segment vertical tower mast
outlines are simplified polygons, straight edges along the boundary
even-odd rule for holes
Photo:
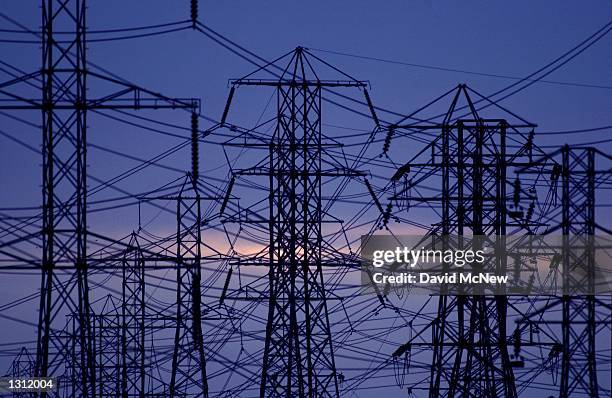
[[[516,212],[513,219],[508,218],[507,176],[509,167],[516,167],[529,161],[529,140],[519,144],[517,149],[510,152],[506,144],[506,133],[510,129],[518,133],[521,128],[534,128],[523,120],[512,122],[499,118],[483,118],[478,114],[469,92],[476,93],[464,85],[459,85],[454,93],[451,103],[441,123],[418,122],[395,126],[395,128],[415,130],[438,130],[442,132],[430,143],[431,159],[425,159],[426,149],[402,167],[413,171],[421,186],[441,185],[441,195],[429,197],[396,195],[394,199],[401,197],[410,201],[441,203],[440,221],[432,226],[430,233],[434,235],[457,236],[457,243],[450,239],[447,244],[461,245],[463,237],[481,236],[494,247],[503,250],[505,236],[509,225],[518,230],[529,228],[530,222],[522,212]],[[412,345],[429,345],[433,352],[429,381],[429,397],[481,395],[487,397],[516,397],[517,393],[508,351],[508,340],[506,328],[507,297],[503,296],[466,295],[443,295],[438,298],[437,317],[426,327],[431,336],[431,343],[412,341],[400,347],[393,355],[398,358]],[[499,252],[492,264],[499,274],[507,271],[506,257]]]
[[[326,144],[322,142],[321,122],[322,114],[322,91],[334,87],[365,87],[365,83],[356,80],[332,67],[350,80],[321,80],[313,68],[314,59],[329,65],[299,46],[286,56],[290,60],[284,69],[274,65],[269,67],[279,69],[278,79],[252,79],[254,72],[233,82],[230,101],[236,88],[240,86],[265,86],[274,87],[277,101],[276,128],[269,144],[258,143],[253,146],[267,145],[269,149],[267,164],[234,172],[240,176],[265,176],[268,180],[268,296],[269,300],[259,397],[339,397],[339,388],[327,304],[328,299],[324,279],[323,239],[321,227],[325,212],[322,208],[322,177],[340,177],[360,174],[345,170],[324,170],[323,159]],[[222,120],[227,118],[227,105]]]
[[[95,377],[91,347],[90,315],[87,261],[86,176],[87,106],[87,85],[85,36],[86,28],[86,8],[84,0],[75,0],[56,5],[54,0],[42,1],[42,96],[43,160],[43,251],[39,322],[35,376],[50,376],[56,373],[62,362],[60,349],[61,345],[55,343],[51,324],[61,306],[57,301],[65,300],[62,294],[53,293],[76,290],[76,298],[71,309],[77,315],[76,346],[78,364],[74,367],[80,372],[77,391],[84,397],[94,393]],[[74,33],[66,47],[60,48],[55,44],[54,29],[59,26],[70,26]],[[67,267],[69,276],[62,282],[55,269]]]
[[[122,298],[121,313],[122,323],[121,346],[121,394],[123,398],[134,397],[144,397],[145,393],[145,285],[145,260],[138,241],[137,235],[133,233],[122,261]]]
[[[567,398],[581,390],[587,392],[590,397],[599,397],[599,389],[597,379],[595,342],[597,326],[594,295],[577,296],[566,288],[575,287],[583,289],[587,286],[592,295],[594,291],[594,280],[595,258],[592,245],[596,229],[595,216],[595,188],[596,184],[595,157],[596,152],[594,148],[571,148],[566,145],[561,149],[562,185],[562,217],[561,224],[563,236],[566,245],[571,245],[573,250],[563,250],[563,262],[564,294],[561,299],[562,303],[562,351],[560,397]],[[583,276],[582,280],[575,280],[577,275]]]
[[[202,328],[201,275],[201,248],[202,244],[201,233],[201,202],[202,198],[197,187],[197,182],[192,175],[188,174],[176,199],[177,203],[177,233],[176,237],[177,279],[177,313],[170,387],[170,397],[181,397],[187,395],[195,397],[208,397],[208,388]]]
[[[87,69],[86,48],[86,0],[41,0],[42,16],[42,66],[39,71],[24,75],[2,84],[0,109],[15,110],[36,110],[42,112],[43,201],[41,238],[42,242],[41,277],[37,345],[34,375],[40,377],[61,377],[69,373],[74,393],[84,397],[96,394],[95,358],[91,330],[91,309],[89,301],[87,246],[88,233],[87,218],[87,114],[88,110],[129,109],[188,109],[193,112],[199,112],[199,101],[195,99],[176,99],[167,97],[130,83],[101,75]],[[57,326],[65,316],[74,317],[74,341],[69,345],[62,342],[62,333]],[[20,86],[33,86],[40,83],[41,98],[28,98],[19,91]],[[93,79],[108,91],[102,96],[95,98],[86,95]],[[61,32],[62,41],[56,39],[56,32]]]

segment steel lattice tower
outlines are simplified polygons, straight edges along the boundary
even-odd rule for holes
[[[201,231],[202,220],[201,211],[201,196],[198,190],[196,180],[192,178],[192,174],[188,174],[176,199],[177,203],[177,226],[176,245],[177,279],[176,289],[177,299],[177,310],[170,387],[170,397],[187,395],[197,397],[208,397],[208,391],[202,325],[201,282],[201,248],[202,244]]]
[[[173,99],[129,83],[88,70],[86,55],[86,0],[42,0],[42,66],[40,70],[3,83],[0,91],[3,101],[0,109],[17,110],[38,110],[42,112],[43,202],[42,251],[40,297],[35,375],[41,377],[53,375],[59,377],[68,370],[67,363],[78,374],[72,374],[76,394],[83,396],[95,396],[95,364],[93,359],[89,296],[87,247],[88,239],[87,216],[87,114],[88,110],[121,109],[180,109],[199,110],[199,101],[192,99]],[[59,325],[64,316],[75,316],[75,340],[69,348],[65,343]],[[41,89],[41,98],[29,98],[13,90],[25,85],[35,87],[39,82]],[[106,93],[98,98],[88,96],[92,79],[104,86]],[[56,40],[55,34],[62,30],[62,40]]]
[[[547,188],[554,200],[561,199],[550,217],[550,226],[544,233],[548,235],[561,233],[563,241],[559,256],[559,264],[562,268],[557,268],[562,284],[562,296],[542,303],[524,317],[540,329],[546,326],[555,331],[556,340],[552,341],[551,357],[561,359],[559,391],[560,397],[570,397],[576,394],[586,394],[591,397],[599,397],[602,391],[598,382],[597,355],[596,349],[598,340],[606,337],[599,334],[609,315],[605,310],[609,306],[600,301],[600,297],[596,296],[597,270],[598,266],[594,242],[596,233],[601,227],[595,220],[595,206],[596,189],[612,173],[609,169],[596,170],[596,159],[598,155],[609,160],[609,156],[591,147],[571,147],[566,145],[558,150],[543,156],[533,163],[531,167],[521,170],[521,174],[533,174],[547,176],[545,180]],[[543,317],[543,313],[560,310],[560,320]]]
[[[570,397],[581,386],[591,397],[599,397],[597,380],[595,343],[596,327],[595,302],[594,296],[574,297],[565,294],[562,298],[562,333],[563,343],[560,398]],[[591,148],[583,149],[571,149],[566,145],[562,149],[562,232],[565,239],[587,243],[584,238],[593,240],[595,233],[595,150]],[[563,261],[563,269],[564,287],[573,286],[583,286],[582,283],[587,283],[589,287],[593,288],[595,259],[593,249],[587,248],[576,255],[571,250],[564,250]],[[577,268],[585,270],[583,281],[569,280],[575,278]]]
[[[518,149],[510,152],[506,143],[507,132],[534,126],[523,120],[513,123],[497,118],[483,118],[478,114],[470,95],[474,91],[461,84],[454,92],[451,104],[442,122],[434,126],[424,123],[390,126],[394,129],[438,130],[442,132],[419,154],[426,157],[427,149],[431,149],[431,158],[427,160],[415,159],[405,164],[398,172],[415,174],[408,188],[441,183],[441,195],[437,197],[414,196],[401,192],[391,199],[441,204],[440,221],[432,226],[431,234],[446,236],[485,236],[493,248],[497,247],[511,228],[524,228],[530,225],[524,214],[509,216],[508,173],[509,167],[527,164],[530,157],[530,139],[526,139]],[[517,393],[508,348],[508,334],[506,328],[507,298],[503,296],[483,296],[440,295],[436,317],[428,326],[431,342],[423,343],[416,340],[401,346],[393,355],[398,358],[413,346],[426,345],[433,349],[428,388],[430,397],[452,396],[516,397]],[[505,256],[496,256],[494,267],[499,272],[505,272],[508,266],[504,260]],[[451,240],[448,245],[460,244]]]
[[[12,362],[9,374],[7,376],[19,379],[20,378],[26,378],[31,376],[34,372],[34,368],[35,364],[33,358],[25,347],[22,347]],[[14,392],[12,395],[13,398],[29,397],[31,394],[24,392]]]
[[[40,70],[0,83],[0,110],[33,110],[42,117],[42,211],[25,227],[21,220],[6,224],[15,240],[2,243],[2,255],[12,259],[6,269],[41,272],[35,356],[23,348],[8,371],[15,377],[51,376],[60,382],[53,396],[206,397],[252,394],[262,397],[338,397],[371,388],[363,384],[372,371],[380,387],[390,377],[386,348],[409,340],[392,354],[395,360],[415,349],[418,354],[427,352],[427,361],[413,361],[407,354],[402,377],[396,383],[412,397],[416,384],[407,385],[404,379],[411,366],[426,369],[427,374],[418,371],[411,374],[431,397],[516,397],[539,389],[557,390],[561,398],[585,395],[599,397],[611,394],[605,380],[611,331],[610,304],[600,297],[581,293],[594,290],[597,259],[592,249],[596,232],[612,233],[595,222],[596,190],[612,170],[596,170],[596,159],[612,157],[592,148],[566,147],[533,161],[533,126],[462,84],[450,93],[451,105],[443,116],[412,117],[433,102],[395,124],[379,120],[366,90],[367,83],[356,80],[300,47],[233,82],[222,120],[207,132],[228,126],[232,144],[242,149],[265,148],[263,160],[246,169],[234,168],[239,158],[226,157],[231,176],[225,198],[204,197],[205,192],[220,192],[214,184],[198,178],[199,102],[192,99],[173,99],[87,68],[86,0],[42,0],[42,65]],[[440,216],[428,231],[433,235],[459,235],[450,243],[460,248],[465,237],[483,235],[497,248],[512,234],[561,234],[566,244],[583,250],[563,251],[557,271],[564,282],[562,294],[543,297],[485,295],[451,296],[449,292],[429,301],[418,312],[399,307],[383,292],[371,315],[364,310],[369,302],[356,303],[363,286],[345,289],[349,271],[358,270],[357,256],[346,231],[358,231],[370,208],[379,211],[374,228],[389,229],[389,221],[426,230],[426,223],[391,216],[394,203],[419,203]],[[182,109],[191,113],[192,173],[150,193],[173,192],[153,199],[170,200],[176,204],[176,235],[162,237],[140,229],[128,238],[108,238],[88,229],[88,199],[97,211],[112,211],[133,204],[134,195],[89,200],[87,143],[94,110]],[[326,94],[347,86],[363,90],[376,128],[372,133],[347,134],[327,141],[323,130],[323,105],[325,101],[364,115],[351,107],[330,100]],[[266,87],[274,91],[274,117],[250,129],[225,124],[234,91],[245,86]],[[350,167],[373,166],[372,177],[384,180],[383,189],[364,181],[372,198],[342,231],[346,246],[337,243],[338,234],[328,234],[325,223],[344,223],[329,210],[333,204],[356,204],[367,195],[343,191],[350,177],[365,177]],[[427,146],[399,169],[392,159],[365,158],[370,145],[388,128],[385,153],[397,131]],[[103,36],[98,41],[126,39],[179,31],[181,22],[137,28],[111,29],[116,32],[138,30],[142,33]],[[248,198],[248,207],[227,206],[236,180],[256,176],[260,180],[253,184],[236,183],[236,189],[262,191],[263,200]],[[230,249],[224,256],[223,245],[205,245],[202,239],[202,228],[224,229]],[[524,263],[508,264],[504,255],[493,260],[497,273],[522,272]],[[154,297],[155,289],[145,289],[147,279],[170,285],[171,297]],[[512,169],[535,175],[533,188],[523,189],[518,178],[512,183]],[[203,329],[202,322],[218,308],[219,313],[228,311],[223,323]],[[191,21],[193,29],[208,35],[206,26],[197,20],[197,0],[191,0]],[[141,163],[138,167],[163,166],[154,157],[152,161],[100,147]],[[319,64],[341,74],[340,81],[319,79]],[[326,150],[341,145],[336,138],[360,150],[357,155]],[[548,175],[551,194],[539,202],[536,192]],[[201,210],[201,200],[223,201],[219,214],[211,215],[216,206]],[[171,128],[178,126],[142,117],[147,123],[119,121],[147,129],[150,122]],[[202,265],[210,262],[219,266],[203,280]],[[481,109],[492,106],[504,116],[485,117]],[[378,197],[394,191],[385,211]],[[377,170],[398,169],[389,182]],[[238,230],[229,234],[223,223],[240,222]],[[216,307],[220,276],[229,269]],[[240,273],[243,266],[261,266],[252,274]],[[173,280],[157,275],[162,270],[176,272]],[[93,299],[100,289],[111,291],[104,299]],[[329,197],[325,193],[330,185],[343,186]],[[241,348],[235,359],[221,350]],[[547,335],[523,341],[521,333]],[[15,396],[47,396],[47,393],[15,393]],[[202,245],[217,254],[203,258]],[[275,79],[254,78],[261,70]],[[219,44],[233,50],[221,37],[213,34]],[[368,346],[371,342],[381,342],[378,353]],[[507,330],[510,320],[517,324],[513,334]],[[242,47],[250,55],[242,58],[264,60]],[[236,245],[239,237],[255,245]],[[379,331],[389,325],[389,334],[381,337]],[[367,369],[352,361],[368,360]],[[244,299],[246,306],[226,304]],[[397,183],[403,180],[404,190],[397,193]],[[9,303],[4,308],[13,308],[25,301]],[[112,205],[97,207],[97,203],[118,201]],[[101,182],[105,189],[113,185],[112,180]],[[243,224],[256,224],[251,230],[243,230]],[[30,253],[41,248],[40,259]],[[13,33],[35,33],[26,28]],[[32,207],[18,207],[18,211],[30,211]]]
[[[61,294],[54,296],[53,292],[70,292],[75,285],[77,294],[75,311],[78,317],[76,334],[78,363],[73,367],[80,372],[80,380],[75,383],[81,396],[90,396],[95,388],[95,378],[91,344],[89,289],[87,283],[87,230],[86,209],[87,187],[86,179],[87,101],[86,50],[85,46],[86,10],[85,1],[73,1],[56,8],[54,0],[42,1],[42,26],[43,66],[41,72],[42,84],[43,158],[43,253],[36,369],[35,374],[43,377],[55,373],[61,364],[60,349],[51,357],[50,346],[57,346],[52,335],[51,323],[61,308],[64,299]],[[67,20],[74,19],[74,34],[71,44],[63,51],[56,49],[54,41],[54,30]],[[53,269],[66,265],[74,270],[65,284],[59,281]],[[77,54],[70,53],[73,48]]]
[[[145,332],[145,318],[146,314],[145,293],[145,259],[140,247],[137,236],[134,232],[131,237],[122,262],[122,297],[121,312],[122,320],[121,349],[121,391],[122,397],[145,397]]]
[[[110,295],[104,299],[104,303],[99,311],[91,311],[92,315],[91,318],[93,322],[92,328],[94,360],[96,373],[96,389],[94,396],[104,397],[105,396],[112,396],[121,390],[121,370],[122,332],[124,325],[119,302]]]
[[[322,143],[322,91],[329,88],[346,87],[365,88],[365,83],[340,72],[347,80],[320,80],[313,68],[314,59],[321,61],[299,46],[285,57],[290,60],[280,74],[278,80],[257,79],[251,78],[255,72],[233,82],[230,102],[236,87],[244,86],[260,86],[274,87],[276,94],[276,126],[271,142],[263,144],[269,148],[267,165],[234,172],[239,176],[257,175],[268,177],[268,240],[268,255],[269,301],[259,396],[264,397],[339,397],[338,379],[327,307],[327,295],[323,273],[324,263],[322,256],[323,240],[321,226],[325,213],[322,209],[322,181],[324,177],[359,175],[346,170],[325,170],[323,160],[326,144]],[[227,115],[229,100],[222,122]]]

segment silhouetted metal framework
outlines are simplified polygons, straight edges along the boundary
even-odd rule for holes
[[[121,389],[122,332],[124,327],[120,301],[110,294],[94,303],[90,309],[91,331],[91,340],[92,358],[96,383],[96,390],[92,392],[92,396],[116,396]],[[77,368],[79,363],[78,356],[78,348],[79,314],[75,312],[69,315],[62,333],[57,335],[64,345],[64,360],[65,371],[58,380],[54,395],[61,396],[73,396],[78,395],[81,387],[79,386],[81,370]]]
[[[176,286],[177,302],[176,327],[175,331],[171,378],[169,391],[170,397],[180,396],[207,397],[208,393],[202,326],[201,282],[201,250],[202,246],[201,229],[202,224],[201,207],[202,198],[199,192],[194,178],[188,174],[176,199],[177,203],[177,233],[176,238],[177,282]]]
[[[323,216],[321,192],[322,178],[359,175],[345,170],[326,170],[322,164],[325,145],[321,137],[321,91],[327,88],[342,87],[365,87],[365,83],[353,79],[349,80],[321,80],[313,68],[313,56],[299,47],[285,57],[290,60],[277,80],[251,79],[253,73],[234,81],[228,107],[235,88],[241,86],[269,86],[275,88],[277,104],[277,123],[271,143],[261,144],[269,147],[268,165],[237,171],[240,176],[256,175],[268,177],[269,235],[268,259],[269,300],[259,397],[339,397],[338,379],[327,305],[328,300],[323,274],[322,248],[323,240],[321,228]],[[222,121],[227,117],[227,106]]]
[[[87,69],[86,48],[86,0],[42,0],[42,65],[41,70],[3,83],[0,90],[3,101],[0,109],[21,110],[38,110],[42,111],[43,141],[43,210],[41,282],[35,376],[63,375],[65,359],[72,356],[76,361],[72,367],[78,374],[79,381],[75,383],[75,394],[82,396],[94,396],[96,377],[92,346],[87,257],[87,183],[86,179],[87,159],[87,111],[94,109],[182,109],[199,110],[199,101],[191,99],[172,99],[137,86],[93,72]],[[70,355],[58,332],[53,326],[58,319],[70,314],[76,315],[76,339]],[[11,90],[24,85],[36,86],[38,82],[42,85],[42,99],[25,97]],[[87,97],[91,78],[104,83],[106,88],[112,87],[104,96],[93,99]],[[54,34],[62,30],[62,40],[57,40]]]
[[[121,338],[121,396],[125,398],[130,397],[145,397],[145,365],[146,361],[145,338],[146,334],[145,327],[146,306],[145,299],[145,259],[139,244],[137,235],[133,233],[131,237],[122,262],[122,297],[121,312],[123,324]]]
[[[432,226],[431,234],[465,236],[478,235],[485,236],[491,247],[503,248],[503,237],[513,229],[527,229],[531,223],[523,212],[517,211],[519,203],[507,192],[512,183],[508,175],[509,167],[528,165],[531,157],[531,138],[527,133],[517,148],[511,151],[507,144],[507,133],[534,128],[532,124],[524,121],[510,122],[505,119],[484,119],[479,116],[470,95],[476,93],[460,84],[453,94],[451,105],[441,123],[431,125],[418,123],[395,126],[390,128],[442,131],[439,135],[413,159],[399,169],[394,179],[410,175],[410,182],[393,199],[411,202],[439,203],[441,207],[440,221]],[[433,352],[428,391],[430,397],[478,396],[483,397],[517,397],[517,392],[508,347],[508,334],[506,329],[507,301],[506,296],[469,296],[441,295],[438,300],[437,314],[434,320],[412,340],[403,345],[394,352],[394,357],[401,357],[415,346],[429,346]],[[433,186],[440,184],[441,196],[424,196],[407,194],[412,187]],[[495,256],[494,269],[504,273],[508,268],[504,256]],[[460,247],[461,243],[449,241],[446,245]],[[429,336],[432,341],[422,342],[423,336]],[[430,150],[430,160],[424,159]]]
[[[552,341],[551,358],[560,358],[560,370],[559,397],[570,397],[578,394],[594,397],[600,396],[604,391],[598,382],[597,357],[597,347],[605,346],[602,339],[610,339],[601,330],[603,325],[609,326],[609,304],[602,302],[600,296],[584,295],[585,291],[595,292],[597,264],[594,240],[597,232],[610,233],[596,222],[595,209],[596,188],[612,174],[610,169],[596,169],[596,158],[611,160],[610,156],[590,147],[571,147],[566,145],[561,148],[538,159],[528,168],[521,170],[521,174],[533,174],[549,177],[544,180],[551,197],[555,199],[557,211],[552,213],[546,234],[562,233],[564,245],[573,249],[560,251],[558,263],[555,267],[563,280],[562,296],[540,303],[523,318],[519,326],[534,325],[539,329],[546,327],[554,329],[556,339]],[[561,310],[561,321],[543,317],[546,312],[553,312]]]
[[[122,351],[122,332],[124,325],[119,302],[110,295],[104,299],[104,303],[100,310],[91,312],[93,341],[92,346],[94,354],[94,359],[96,374],[96,390],[93,395],[101,397],[117,395],[117,391],[121,391]]]
[[[378,118],[364,82],[358,81],[300,47],[234,82],[220,123],[210,130],[229,126],[234,146],[266,148],[268,156],[251,168],[234,170],[225,198],[205,198],[199,174],[198,100],[173,99],[87,69],[86,0],[42,0],[42,69],[0,84],[0,109],[42,112],[43,197],[42,230],[3,244],[3,254],[19,263],[13,269],[41,269],[41,280],[36,355],[31,357],[24,347],[9,370],[14,377],[54,376],[60,384],[53,396],[209,397],[204,340],[210,336],[212,350],[240,341],[240,353],[234,360],[216,351],[209,367],[211,381],[229,369],[223,396],[241,396],[259,382],[259,397],[340,397],[343,380],[353,394],[373,370],[382,378],[390,360],[364,346],[379,337],[379,326],[369,329],[365,323],[374,317],[360,314],[354,323],[343,304],[358,297],[361,286],[349,291],[342,305],[348,326],[338,325],[333,334],[330,319],[338,309],[328,309],[330,280],[338,287],[340,273],[357,268],[354,252],[341,253],[323,236],[322,223],[335,219],[323,203],[359,199],[359,194],[323,196],[324,178],[364,177],[325,151],[341,144],[322,141],[322,94],[343,86],[362,89],[376,127],[353,163],[387,167],[395,163],[364,158],[367,147],[384,128],[389,128],[383,152],[388,153],[395,130],[433,139],[419,154],[399,168],[389,184],[381,189],[364,180],[384,228],[391,219],[392,202],[384,209],[376,195],[403,181],[403,189],[391,199],[397,203],[418,203],[441,209],[439,221],[429,231],[437,235],[487,235],[491,244],[500,247],[506,234],[558,231],[575,246],[583,243],[585,251],[566,251],[560,261],[564,286],[593,284],[596,258],[590,249],[599,227],[595,219],[595,190],[611,171],[595,169],[596,156],[611,157],[592,148],[564,148],[533,161],[533,125],[496,105],[505,118],[483,117],[477,104],[498,105],[462,84],[451,94],[451,105],[443,119],[407,117],[392,126]],[[379,294],[380,309],[391,311],[409,327],[410,340],[393,353],[394,358],[409,357],[413,347],[432,353],[425,361],[406,361],[404,371],[415,365],[429,372],[423,385],[430,397],[517,397],[528,386],[552,388],[535,378],[543,373],[555,374],[554,361],[560,361],[559,397],[610,395],[610,391],[598,383],[611,358],[602,354],[610,335],[610,304],[595,296],[579,296],[566,291],[564,296],[540,298],[440,295],[433,315],[396,307],[389,298]],[[127,244],[87,230],[87,143],[89,110],[181,109],[191,111],[192,170],[172,196],[150,198],[176,201],[176,235],[147,241],[133,232]],[[227,309],[229,321],[205,335],[201,325],[207,312],[217,310],[202,304],[202,295],[217,290],[215,275],[202,287],[202,199],[224,200],[218,218],[227,210],[238,214],[219,222],[234,221],[241,223],[258,223],[254,242],[267,247],[252,257],[234,251],[239,278],[241,265],[266,265],[268,278],[232,288],[230,267],[219,301],[219,313]],[[225,124],[234,91],[241,86],[271,87],[277,97],[274,135]],[[235,180],[251,176],[267,179],[256,187],[267,191],[267,215],[259,208],[227,207]],[[562,202],[536,211],[537,195],[509,177],[511,168],[549,177],[550,189]],[[175,286],[176,300],[147,302],[145,273],[164,269],[176,271],[176,281],[154,276]],[[94,272],[122,282],[113,295],[90,303],[90,278]],[[346,377],[337,368],[335,351],[339,347],[362,357],[369,355],[367,368],[344,369],[358,377]],[[23,241],[36,244],[43,242],[41,264],[4,248]],[[536,334],[545,327],[559,331],[547,341],[522,340],[522,333]],[[318,64],[334,70],[345,80],[323,80],[317,75]],[[197,20],[197,1],[191,0],[191,27],[206,35],[207,28]],[[248,309],[225,307],[225,297],[252,302]],[[111,245],[92,255],[92,237],[103,239]],[[265,332],[258,328],[262,317],[258,302],[268,302]],[[494,264],[499,272],[513,269],[500,255]],[[507,333],[508,316],[519,316],[513,335]],[[525,350],[549,348],[549,355],[531,356]],[[245,348],[243,340],[257,346],[263,338],[263,351]],[[277,76],[273,79],[254,78],[260,71]],[[229,383],[235,373],[242,383]],[[441,195],[422,196],[438,189]],[[385,335],[383,344],[396,344]],[[424,186],[434,189],[413,194]],[[104,93],[92,99],[91,91]],[[288,60],[284,69],[276,64]],[[222,254],[210,259],[221,262]],[[517,305],[526,304],[526,314]]]
[[[562,231],[565,240],[580,240],[588,246],[577,254],[573,251],[565,250],[563,257],[563,268],[564,288],[577,283],[586,283],[592,285],[594,281],[594,254],[587,241],[595,237],[595,150],[591,148],[582,150],[570,149],[567,145],[562,148]],[[571,397],[581,387],[591,397],[599,397],[599,391],[597,382],[595,337],[596,333],[595,300],[594,296],[576,297],[567,294],[562,297],[562,335],[563,341],[560,398]],[[577,274],[585,275],[581,281],[573,280]],[[576,273],[578,267],[586,272]]]
[[[201,201],[212,198],[200,195],[196,179],[192,174],[197,172],[197,146],[193,147],[193,141],[197,139],[197,120],[192,113],[192,173],[186,174],[176,195],[144,198],[149,201],[154,200],[167,200],[176,202],[176,214],[175,257],[173,266],[176,270],[176,316],[152,316],[150,326],[158,320],[162,323],[154,328],[174,327],[174,334],[169,386],[167,394],[171,397],[208,397],[208,386],[202,326],[202,316],[203,310],[201,289],[202,233],[203,222],[201,211]],[[149,256],[145,261],[155,258]]]
[[[21,379],[31,377],[34,373],[34,359],[27,349],[24,347],[22,347],[19,352],[12,361],[10,371],[8,375],[16,379]],[[14,398],[26,398],[32,395],[27,392],[13,392],[11,396]]]
[[[77,1],[54,8],[54,0],[42,1],[42,41],[43,63],[41,74],[43,91],[41,104],[43,133],[43,250],[37,356],[35,376],[47,376],[56,373],[63,359],[52,334],[51,323],[63,306],[70,303],[64,295],[76,289],[76,308],[71,308],[77,315],[77,364],[73,367],[80,372],[80,380],[76,384],[78,395],[89,396],[95,388],[94,362],[92,349],[86,242],[87,238],[86,203],[87,192],[86,171],[87,92],[85,35],[86,31],[86,7],[84,1]],[[54,43],[54,30],[72,18],[75,34],[70,45],[59,52]],[[66,284],[60,283],[53,269],[62,264],[73,266],[74,270]],[[51,356],[50,347],[57,349],[55,356]]]

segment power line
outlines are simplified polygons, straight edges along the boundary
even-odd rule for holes
[[[612,86],[592,84],[567,82],[539,79],[524,79],[521,77],[499,74],[472,71],[460,69],[428,65],[412,63],[369,56],[360,55],[342,52],[309,47],[309,49],[314,51],[348,57],[373,61],[404,66],[441,71],[466,74],[479,76],[499,78],[509,80],[516,80],[529,81],[566,86],[607,89],[612,89]]]

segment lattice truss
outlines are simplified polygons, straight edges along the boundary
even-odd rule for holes
[[[588,236],[609,236],[609,226],[597,219],[597,201],[610,185],[611,157],[599,149],[567,146],[548,152],[537,146],[537,127],[462,83],[416,111],[402,117],[374,105],[368,90],[369,82],[356,79],[301,46],[270,62],[258,58],[255,71],[232,81],[229,96],[220,120],[202,129],[199,99],[171,98],[93,69],[86,57],[86,9],[84,0],[43,1],[42,66],[37,72],[18,74],[0,84],[0,109],[13,115],[24,113],[40,121],[43,186],[42,206],[29,216],[0,218],[0,266],[4,272],[22,272],[35,277],[40,290],[0,307],[0,312],[35,301],[34,338],[27,344],[5,351],[14,358],[7,376],[56,376],[61,386],[52,396],[195,397],[346,397],[391,394],[438,397],[467,396],[489,397],[550,396],[610,396],[612,302],[608,296],[585,296],[569,290],[546,296],[416,296],[389,286],[374,291],[361,279],[360,235],[373,234],[486,235],[494,245],[503,236],[562,235],[585,248],[560,257],[551,245],[534,247],[538,260],[497,261],[494,267],[526,282],[521,288],[534,291],[559,285],[584,286],[610,259],[606,248],[593,257]],[[107,181],[93,179],[88,170],[88,136],[96,132],[95,121],[107,113],[123,128],[130,126],[165,132],[170,129],[184,136],[180,144],[147,161],[132,153],[140,165]],[[114,184],[166,158],[191,148],[190,166],[145,192],[133,193]],[[121,238],[99,233],[86,217],[94,212],[112,211],[108,204],[117,202],[139,213],[139,221]],[[199,159],[209,151],[222,152],[226,160],[223,179],[200,171]],[[258,119],[243,123],[238,115],[251,114],[241,100],[257,97],[265,106]],[[207,28],[198,21],[196,1],[186,27],[207,35]],[[186,120],[180,126],[157,119],[161,108]],[[148,223],[140,223],[141,206],[157,212]],[[349,134],[337,125],[360,123],[361,131]]]

